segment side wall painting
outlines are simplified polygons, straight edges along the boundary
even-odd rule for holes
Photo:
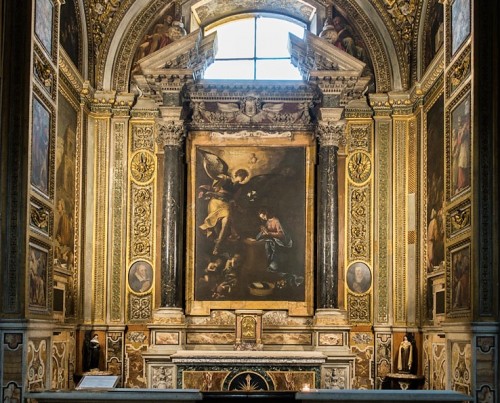
[[[452,198],[466,190],[470,187],[471,151],[471,143],[470,94],[464,97],[451,112],[451,148],[450,153],[451,157],[451,161],[450,189]]]
[[[51,0],[36,0],[35,9],[35,33],[37,37],[50,55],[52,53],[53,27],[53,23],[54,15],[53,11],[54,7]]]
[[[471,0],[455,0],[451,6],[451,56],[455,55],[458,50],[468,37],[471,31]]]
[[[430,64],[434,57],[440,49],[444,40],[444,6],[437,0],[431,0],[429,3],[427,15],[427,20],[424,29],[424,36],[425,40],[424,44],[423,63],[423,68],[422,73],[426,71],[427,68]]]
[[[82,37],[80,20],[78,8],[76,0],[66,0],[66,2],[61,5],[60,14],[60,43],[74,64],[82,72],[82,58],[81,51],[82,47],[81,40]]]
[[[52,117],[50,112],[41,102],[38,98],[33,98],[32,121],[32,132],[31,181],[32,185],[46,196],[49,197],[50,158],[49,153],[50,145],[51,121]]]
[[[28,302],[30,309],[46,311],[48,307],[48,279],[49,271],[48,267],[49,259],[49,251],[48,247],[34,244],[30,244],[28,252],[29,285]]]
[[[426,266],[429,273],[439,269],[444,261],[444,243],[445,227],[443,207],[444,199],[444,160],[443,156],[444,148],[444,99],[442,94],[432,106],[427,113],[427,154],[427,234],[427,259]]]
[[[75,190],[76,176],[75,171],[77,131],[77,112],[60,92],[58,99],[58,123],[56,157],[56,198],[55,203],[56,207],[54,229],[55,227],[55,243],[54,268],[63,270],[73,272],[74,258],[74,240],[75,234],[74,230],[75,202]]]

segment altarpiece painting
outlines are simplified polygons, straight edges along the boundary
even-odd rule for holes
[[[307,310],[311,305],[312,284],[311,280],[312,188],[311,146],[305,137],[292,139],[291,134],[289,138],[277,140],[248,138],[216,141],[208,135],[196,137],[190,144],[190,193],[188,197],[192,207],[189,219],[190,229],[188,265],[188,300],[191,304],[191,312],[205,311],[207,307],[262,308],[270,304],[275,308]]]

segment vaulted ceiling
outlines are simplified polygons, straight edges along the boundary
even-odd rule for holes
[[[89,62],[88,71],[89,78],[96,88],[126,90],[130,76],[131,58],[143,34],[166,8],[175,8],[175,13],[187,19],[191,19],[191,11],[202,3],[209,22],[233,12],[240,12],[244,10],[262,10],[286,13],[284,6],[289,6],[290,2],[282,0],[237,0],[229,2],[214,0],[78,0],[85,11],[88,57]],[[433,0],[296,0],[297,7],[287,9],[306,15],[314,8],[317,16],[316,33],[320,31],[324,18],[334,10],[343,15],[356,32],[360,34],[368,48],[378,77],[377,91],[401,90],[408,89],[418,76],[417,61],[418,43],[424,11]],[[223,4],[231,4],[232,10],[228,10]]]

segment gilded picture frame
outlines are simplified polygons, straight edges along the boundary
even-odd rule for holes
[[[313,307],[312,295],[313,291],[313,234],[314,144],[310,136],[297,134],[278,138],[269,135],[224,137],[219,134],[202,132],[190,137],[188,144],[189,162],[188,187],[187,278],[187,314],[206,315],[213,309],[288,309],[290,315],[312,315]]]
[[[470,35],[471,31],[471,0],[454,0],[450,7],[451,43],[450,49],[452,58],[455,55],[465,42]]]
[[[30,311],[37,311],[40,313],[48,313],[52,300],[52,273],[51,250],[49,246],[32,238],[29,243],[27,264],[28,272],[28,293],[27,298]]]
[[[471,102],[470,85],[467,85],[448,107],[446,115],[447,141],[447,148],[446,152],[447,156],[447,196],[448,200],[453,200],[458,197],[469,191],[471,186],[472,139]]]
[[[470,241],[466,239],[448,247],[447,252],[447,307],[446,311],[448,317],[461,317],[466,316],[470,313],[472,308],[471,303],[471,294],[472,290],[471,285],[471,264],[472,258]]]
[[[43,97],[34,96],[32,104],[32,125],[31,148],[31,165],[30,178],[31,184],[36,190],[50,200],[53,195],[53,189],[54,185],[53,176],[53,153],[55,128],[53,116],[53,107],[48,107]]]
[[[442,90],[432,95],[424,108],[424,131],[426,134],[424,141],[425,152],[423,168],[426,181],[426,185],[423,202],[426,210],[425,228],[426,228],[424,249],[425,253],[425,264],[427,273],[438,271],[444,269],[445,248],[444,245],[444,228],[445,224],[444,215],[444,203],[445,199],[444,190],[445,177],[444,164],[444,150],[445,144],[444,137],[444,95]]]
[[[36,36],[41,44],[45,48],[49,55],[52,55],[53,49],[53,24],[55,15],[54,5],[51,0],[35,0],[35,32]]]

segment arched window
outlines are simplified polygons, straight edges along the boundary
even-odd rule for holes
[[[300,72],[291,63],[290,54],[288,50],[289,32],[303,39],[304,27],[298,23],[270,16],[252,15],[223,23],[205,31],[206,36],[217,30],[217,51],[215,62],[207,68],[204,78],[209,79],[237,79],[260,80],[301,80]]]

